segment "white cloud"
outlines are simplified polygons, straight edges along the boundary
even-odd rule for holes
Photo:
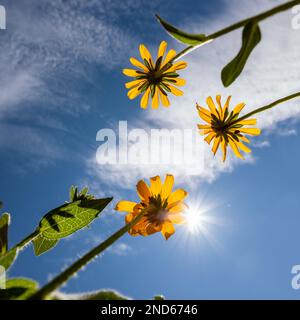
[[[120,256],[124,256],[132,252],[132,248],[127,244],[122,242],[123,243],[117,243],[113,245],[113,246],[108,249],[111,254],[119,255]]]
[[[220,78],[220,73],[222,69],[238,52],[241,42],[241,30],[236,31],[205,46],[193,52],[184,58],[189,64],[188,68],[180,74],[187,80],[184,96],[172,98],[172,106],[168,109],[162,108],[155,110],[140,111],[140,118],[131,123],[133,127],[143,128],[151,126],[157,128],[186,128],[193,127],[200,121],[196,113],[195,102],[204,105],[207,96],[221,94],[224,98],[228,95],[233,95],[232,106],[242,101],[246,103],[246,112],[267,104],[277,99],[295,92],[299,91],[299,77],[300,62],[297,55],[300,51],[299,32],[292,29],[291,24],[292,15],[289,10],[261,23],[263,37],[262,41],[252,54],[242,74],[234,84],[228,88],[223,87]],[[238,1],[226,1],[226,9],[217,13],[207,21],[202,20],[200,24],[177,25],[188,31],[198,33],[203,31],[209,33],[224,27],[249,15],[255,14],[281,3],[280,1]],[[101,167],[93,160],[88,162],[89,172],[97,176],[105,183],[132,188],[138,179],[164,173],[166,172],[155,166],[125,166],[118,165]],[[205,170],[198,175],[198,179],[182,176],[178,180],[191,182],[212,181],[217,178],[219,174],[233,170],[237,165],[251,163],[255,161],[251,154],[244,162],[230,156],[225,165],[220,161],[220,155],[213,159],[210,147],[206,146],[204,153],[205,161]],[[284,120],[300,118],[300,104],[299,99],[288,102],[257,116],[258,120],[258,126],[268,133],[278,127]],[[252,147],[263,147],[268,146],[268,141],[256,142],[256,138],[252,138]],[[180,169],[170,167],[168,171],[180,177]],[[138,100],[135,105],[138,109]]]
[[[90,110],[88,99],[78,91],[77,81],[85,81],[91,84],[93,75],[89,75],[88,66],[96,65],[106,69],[121,63],[128,54],[120,55],[119,51],[126,52],[131,48],[131,36],[116,24],[110,22],[110,15],[114,16],[115,3],[107,0],[86,2],[82,0],[69,1],[55,0],[50,2],[29,0],[24,3],[11,3],[7,6],[8,16],[8,26],[6,30],[1,32],[0,75],[0,120],[6,131],[2,134],[1,145],[7,151],[13,151],[30,159],[31,165],[37,168],[41,164],[53,163],[54,158],[59,159],[64,152],[51,142],[51,136],[42,131],[31,128],[32,124],[50,128],[67,130],[60,119],[63,113],[70,117]],[[121,6],[124,10],[128,6],[134,2],[123,1]],[[17,131],[22,140],[16,139]],[[13,120],[14,125],[8,125]]]

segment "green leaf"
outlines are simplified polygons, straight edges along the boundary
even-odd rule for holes
[[[6,281],[6,289],[2,290],[0,290],[0,300],[24,300],[31,296],[38,288],[38,283],[30,279],[22,278],[13,278],[15,279],[10,279]]]
[[[261,32],[259,27],[257,23],[252,21],[245,25],[243,30],[242,41],[242,46],[239,52],[235,58],[222,70],[221,77],[224,86],[227,87],[233,83],[242,72],[247,61],[251,53],[256,46],[261,40]]]
[[[162,295],[158,295],[154,296],[153,300],[165,300],[165,297]]]
[[[196,45],[203,44],[208,41],[208,40],[205,34],[190,34],[183,31],[173,26],[167,22],[157,15],[156,16],[156,17],[159,22],[168,33],[173,37],[180,42],[184,44],[195,46]]]
[[[119,292],[112,290],[101,290],[99,291],[86,293],[76,294],[67,294],[58,292],[53,295],[51,299],[58,300],[129,300],[129,298],[125,296],[120,294]]]
[[[54,247],[55,247],[58,242],[58,240],[54,240],[48,239],[44,237],[40,234],[39,236],[32,241],[33,243],[35,255],[38,256],[46,252]]]
[[[69,195],[70,199],[70,202],[72,202],[80,200],[90,200],[94,199],[94,196],[90,194],[88,194],[89,189],[88,188],[88,187],[83,188],[78,195],[78,187],[76,186],[71,186]]]
[[[68,236],[82,228],[87,227],[94,219],[98,217],[100,213],[110,202],[113,198],[104,198],[106,199],[85,200],[81,200],[74,202],[65,204],[51,211],[43,217],[39,225],[39,231],[42,235],[44,237],[50,240],[57,240]]]
[[[8,247],[8,229],[10,222],[10,216],[8,213],[4,213],[0,218],[0,256],[4,255],[7,251]]]
[[[73,186],[71,186],[70,191],[70,196],[69,194],[70,200],[70,202],[76,201],[77,199],[77,187]]]
[[[16,248],[9,251],[5,254],[2,256],[0,256],[0,265],[4,267],[7,271],[13,263],[17,257],[18,253],[18,249]]]

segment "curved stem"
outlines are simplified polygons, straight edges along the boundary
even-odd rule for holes
[[[40,300],[44,299],[58,288],[63,285],[66,281],[74,275],[83,267],[93,260],[97,256],[105,250],[121,237],[133,227],[144,215],[143,211],[134,219],[104,241],[87,253],[82,257],[57,276],[47,284],[29,298],[29,300]]]
[[[187,47],[176,55],[173,59],[173,61],[177,60],[183,56],[189,53],[195,49],[211,41],[224,35],[240,28],[246,25],[249,21],[254,21],[258,22],[268,18],[276,14],[287,10],[298,4],[300,4],[300,0],[294,0],[285,3],[255,16],[242,20],[207,36],[203,43],[199,45],[193,46],[189,46]]]
[[[277,100],[267,105],[254,110],[239,118],[231,123],[231,125],[237,123],[250,117],[254,115],[255,114],[265,111],[274,107],[277,105],[295,98],[300,97],[300,92],[296,92],[298,93],[295,93]]]
[[[33,240],[39,235],[39,231],[37,230],[36,230],[33,232],[17,244],[12,248],[8,251],[14,250],[16,249],[21,250],[28,244]]]

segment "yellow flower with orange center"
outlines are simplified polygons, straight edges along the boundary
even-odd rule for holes
[[[219,147],[221,147],[223,155],[223,161],[226,161],[227,149],[228,144],[238,158],[245,159],[239,150],[248,153],[252,151],[243,143],[250,143],[249,139],[244,136],[249,135],[255,136],[261,133],[260,129],[251,127],[244,127],[249,126],[256,125],[256,119],[245,119],[243,116],[240,120],[239,117],[240,113],[245,106],[245,103],[240,103],[231,111],[229,111],[229,105],[231,97],[230,95],[223,107],[221,103],[221,96],[217,94],[216,98],[217,106],[213,101],[212,97],[208,97],[206,101],[209,109],[203,108],[197,104],[199,115],[207,124],[199,124],[198,127],[201,135],[206,135],[205,140],[209,145],[213,141],[212,151],[215,155]]]
[[[135,78],[136,79],[125,84],[126,88],[129,89],[128,94],[129,99],[133,99],[141,94],[143,95],[141,99],[140,106],[145,109],[148,105],[149,98],[152,97],[152,108],[157,109],[159,105],[159,100],[167,108],[170,104],[168,97],[168,93],[171,93],[177,96],[183,95],[183,92],[175,87],[185,85],[185,80],[180,78],[176,71],[185,68],[188,64],[185,62],[175,62],[173,61],[176,56],[176,51],[172,49],[166,55],[164,59],[167,47],[167,42],[162,41],[158,50],[156,62],[155,63],[150,52],[142,43],[139,48],[142,62],[133,57],[129,61],[139,70],[131,69],[124,69],[123,73],[127,76]]]
[[[157,176],[150,178],[150,188],[144,180],[140,180],[137,185],[137,192],[140,199],[139,203],[128,201],[120,201],[116,206],[115,210],[126,212],[128,212],[125,218],[125,221],[128,225],[138,214],[143,214],[142,218],[129,230],[129,234],[133,236],[141,235],[143,236],[147,236],[157,232],[161,232],[166,240],[175,232],[174,224],[181,224],[185,222],[184,214],[183,213],[187,206],[183,201],[187,195],[187,191],[180,189],[173,191],[174,179],[173,175],[167,175],[163,184],[159,176]]]

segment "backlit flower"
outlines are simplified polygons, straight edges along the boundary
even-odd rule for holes
[[[151,54],[143,44],[140,45],[139,49],[142,62],[133,57],[130,60],[134,67],[138,68],[137,70],[133,69],[124,69],[123,72],[126,76],[132,77],[135,79],[125,84],[126,88],[129,89],[128,94],[129,99],[133,99],[141,94],[143,95],[140,102],[140,106],[145,109],[148,105],[149,98],[152,97],[152,108],[156,109],[159,105],[159,100],[167,108],[170,104],[168,97],[168,93],[171,93],[177,96],[183,95],[183,92],[175,87],[185,85],[185,80],[180,78],[176,71],[186,67],[188,63],[180,61],[178,62],[172,62],[176,55],[176,51],[172,49],[165,55],[167,47],[167,42],[162,41],[158,50],[156,62],[154,62]]]
[[[137,185],[137,192],[141,202],[121,201],[116,205],[115,210],[128,212],[125,218],[125,222],[130,223],[139,213],[144,213],[144,215],[139,222],[132,227],[129,231],[130,235],[135,236],[140,235],[147,236],[157,232],[161,232],[166,240],[175,232],[174,224],[181,224],[185,222],[183,212],[187,207],[183,201],[187,195],[186,191],[182,189],[178,189],[172,192],[174,181],[173,175],[166,175],[163,185],[160,178],[161,177],[157,176],[150,178],[150,187],[146,184],[144,180],[140,180]]]
[[[231,111],[229,111],[229,105],[231,97],[230,95],[223,107],[221,103],[221,96],[217,94],[216,99],[217,104],[216,106],[211,96],[207,100],[208,109],[202,107],[197,104],[199,115],[207,124],[199,124],[200,134],[206,135],[205,140],[209,145],[213,142],[212,150],[215,155],[219,147],[222,149],[223,157],[223,161],[226,161],[227,147],[229,145],[237,157],[244,159],[241,151],[248,153],[252,151],[243,143],[251,143],[244,135],[250,135],[255,136],[260,134],[260,129],[251,127],[244,127],[247,126],[251,126],[256,125],[256,119],[243,119],[239,120],[239,115],[241,111],[245,106],[245,103],[240,103]]]

